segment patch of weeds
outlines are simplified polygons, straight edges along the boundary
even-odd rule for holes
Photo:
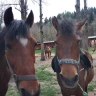
[[[39,67],[39,70],[45,70],[48,66],[49,68],[49,64],[44,64],[46,65],[41,65],[43,66]]]
[[[96,90],[96,81],[92,82],[88,85],[88,90],[90,91],[94,91],[95,88]]]
[[[10,85],[8,87],[8,92],[7,90],[6,96],[20,96],[18,91],[17,88]]]
[[[41,88],[41,96],[56,96],[58,90],[53,86],[49,85],[42,85]]]
[[[54,77],[54,74],[48,71],[43,70],[39,70],[39,68],[36,72],[36,74],[39,80],[42,81],[50,81],[54,80],[53,75]]]

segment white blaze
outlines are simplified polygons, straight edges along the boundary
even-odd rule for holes
[[[20,43],[24,46],[26,46],[28,42],[28,39],[26,38],[21,37],[20,39],[19,37]]]

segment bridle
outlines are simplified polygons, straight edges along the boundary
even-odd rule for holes
[[[5,52],[5,56],[6,62],[8,66],[12,76],[14,78],[17,88],[19,88],[18,85],[20,81],[27,81],[34,80],[32,81],[37,80],[37,77],[34,75],[16,75],[13,70],[12,67],[11,67],[6,54]]]

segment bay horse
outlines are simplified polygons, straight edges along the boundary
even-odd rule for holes
[[[51,58],[51,50],[50,46],[45,46],[45,56],[46,60],[47,58]]]
[[[57,31],[55,43],[56,49],[56,55],[52,60],[52,67],[54,71],[55,73],[56,71],[57,80],[61,90],[62,95],[65,96],[87,96],[87,87],[89,83],[90,83],[94,76],[94,69],[91,63],[93,63],[93,60],[91,54],[85,50],[81,50],[80,47],[81,38],[79,33],[81,28],[85,23],[87,19],[86,19],[82,21],[78,22],[78,24],[73,23],[73,21],[69,19],[65,19],[61,21],[63,22],[58,22],[57,18],[54,16],[52,19],[52,23],[56,30]]]
[[[31,32],[30,33],[30,29],[33,24],[34,19],[34,15],[31,9],[30,13],[26,19],[27,20],[15,20],[13,15],[12,8],[13,7],[10,7],[5,11],[4,16],[4,20],[5,26],[0,34],[0,42],[0,49],[3,49],[1,50],[0,51],[0,85],[0,96],[5,96],[6,93],[8,88],[8,83],[10,79],[11,76],[11,74],[14,79],[18,89],[20,93],[20,96],[40,96],[40,85],[35,74],[35,68],[34,64],[35,60],[35,49],[36,41]]]

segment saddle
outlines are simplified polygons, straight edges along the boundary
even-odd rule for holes
[[[91,62],[86,55],[87,54],[84,54],[81,50],[80,52],[80,63],[82,64],[83,68],[87,70],[88,68],[92,68],[93,67],[91,63]],[[53,72],[60,73],[61,71],[60,67],[58,63],[57,56],[54,56],[51,63],[52,69],[55,71]]]

